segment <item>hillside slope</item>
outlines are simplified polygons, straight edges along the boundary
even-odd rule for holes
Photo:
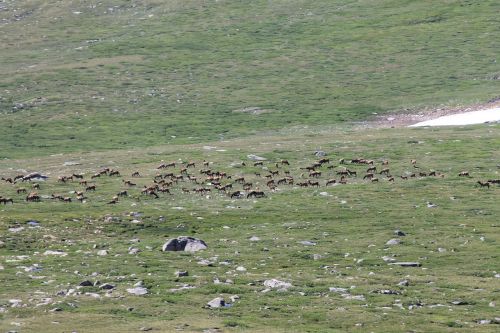
[[[379,0],[341,1],[324,0],[310,1],[291,0],[285,1],[108,1],[93,3],[74,1],[34,1],[2,1],[0,13],[0,117],[0,157],[23,157],[62,152],[145,146],[170,143],[186,143],[238,136],[301,124],[331,124],[364,119],[372,114],[425,106],[461,104],[487,101],[498,96],[500,67],[497,61],[500,29],[498,1],[409,1]],[[259,107],[267,112],[257,114],[237,111],[249,107]]]

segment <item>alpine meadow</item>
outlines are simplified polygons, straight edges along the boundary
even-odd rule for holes
[[[500,2],[492,0],[356,0],[95,0],[0,0],[0,332],[9,332],[337,332],[496,332],[500,331],[500,122],[495,120],[473,125],[408,127],[422,121],[479,110],[500,111]]]

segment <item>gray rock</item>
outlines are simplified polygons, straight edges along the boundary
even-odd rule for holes
[[[216,298],[208,302],[207,305],[210,308],[219,308],[227,306],[223,298],[219,297]]]
[[[94,286],[94,285],[91,281],[87,280],[83,281],[78,285],[84,287],[90,286]]]
[[[128,254],[135,255],[139,253],[140,252],[141,252],[139,248],[134,247],[130,247],[128,250]]]
[[[307,241],[299,241],[300,244],[307,246],[315,246],[316,244],[315,242],[309,241],[305,240]]]
[[[265,280],[264,282],[264,286],[268,288],[281,290],[284,291],[292,287],[292,284],[287,282],[282,281],[275,279],[271,279],[269,280]]]
[[[397,265],[403,267],[420,267],[421,265],[421,263],[417,262],[395,262],[393,263],[389,263],[389,265]]]
[[[398,236],[406,236],[406,234],[402,231],[398,229],[394,231],[394,234]]]
[[[134,288],[128,288],[127,291],[128,293],[136,295],[144,295],[148,293],[148,289],[143,287],[136,287]]]
[[[249,154],[248,156],[247,154],[247,158],[254,161],[263,161],[267,160],[266,158],[258,156],[253,154]]]
[[[179,237],[168,241],[162,246],[162,251],[176,251],[195,252],[206,249],[207,247],[206,243],[202,240],[191,237],[181,236]]]
[[[97,253],[97,255],[102,256],[104,256],[108,255],[108,251],[106,250],[99,250]]]
[[[401,242],[400,241],[399,239],[391,239],[385,243],[387,244],[385,245],[397,245]]]
[[[99,289],[104,290],[110,290],[116,288],[116,286],[108,283],[105,283],[101,285],[100,284]]]
[[[254,242],[262,240],[257,236],[252,236],[249,240],[253,242]]]
[[[323,157],[327,155],[327,153],[321,150],[318,150],[314,152],[314,155],[317,157]]]
[[[407,280],[403,280],[399,282],[398,285],[401,286],[409,286],[409,281]]]
[[[189,276],[189,275],[188,271],[176,271],[175,273],[176,277],[184,277]]]

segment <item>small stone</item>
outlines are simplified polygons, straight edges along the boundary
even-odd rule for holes
[[[130,247],[128,250],[128,254],[135,255],[139,253],[140,251],[140,249],[135,247]]]
[[[68,253],[61,251],[56,251],[48,250],[43,253],[45,255],[55,255],[63,257],[68,255],[66,254]]]
[[[391,239],[385,243],[387,244],[385,245],[397,245],[401,242],[400,241],[399,239]]]
[[[184,277],[189,276],[189,275],[188,271],[176,271],[175,273],[176,277]]]
[[[191,237],[181,236],[179,237],[168,241],[162,246],[162,251],[176,251],[195,252],[207,249],[207,244],[202,240]]]
[[[244,272],[248,270],[246,268],[242,266],[238,266],[236,269],[236,271]]]
[[[104,256],[108,255],[108,251],[106,250],[99,250],[97,253],[97,255],[102,256]]]
[[[389,265],[397,265],[403,267],[420,267],[421,265],[421,263],[417,262],[395,262],[393,263],[389,263]]]
[[[148,293],[148,289],[143,287],[136,287],[134,288],[128,288],[127,291],[128,293],[136,295],[144,295]]]
[[[235,303],[236,301],[240,299],[240,296],[238,295],[234,295],[230,297],[231,301],[231,302]]]
[[[91,281],[87,280],[83,281],[78,285],[84,287],[90,286],[94,286],[94,285]]]
[[[105,283],[101,285],[100,284],[99,289],[104,290],[108,290],[115,289],[116,287],[115,285],[107,283]]]
[[[142,327],[138,330],[143,331],[150,331],[154,329],[151,327]]]
[[[219,297],[216,298],[208,302],[207,305],[210,308],[218,308],[225,307],[226,304],[223,298]]]
[[[287,282],[282,281],[275,279],[271,279],[269,280],[265,280],[264,282],[264,286],[271,289],[275,289],[283,291],[286,291],[287,289],[292,287],[292,284]]]
[[[478,320],[477,323],[481,325],[490,324],[491,324],[492,321],[487,319],[482,319],[484,320]]]
[[[407,280],[403,280],[399,282],[398,285],[401,286],[409,286],[409,281]]]
[[[299,243],[306,246],[315,246],[317,243],[311,241],[307,241],[308,240],[304,241],[300,241]]]
[[[314,152],[314,155],[317,157],[323,157],[327,155],[327,153],[326,152],[321,150],[318,150]]]
[[[261,239],[257,236],[251,236],[249,240],[253,242],[260,241]]]
[[[54,308],[48,311],[53,312],[59,312],[63,311],[63,309],[58,307]]]
[[[402,231],[398,229],[394,231],[394,234],[398,236],[406,236],[406,234]]]

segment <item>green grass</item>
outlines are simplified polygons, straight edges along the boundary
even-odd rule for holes
[[[246,167],[230,167],[231,163],[244,160],[251,153],[267,157],[269,169],[275,169],[273,161],[289,158],[291,174],[298,179],[303,167],[315,160],[311,153],[320,147],[328,152],[334,163],[341,158],[365,157],[375,159],[377,167],[387,158],[393,176],[414,170],[408,161],[416,157],[421,171],[436,170],[446,176],[399,180],[392,184],[381,178],[379,185],[353,178],[344,186],[298,189],[287,185],[259,200],[232,200],[215,192],[208,197],[182,194],[179,187],[195,187],[187,182],[174,187],[172,196],[163,195],[157,200],[139,196],[139,189],[130,190],[131,196],[112,206],[105,204],[123,186],[120,178],[95,179],[98,191],[88,194],[89,202],[65,204],[46,199],[39,203],[26,204],[10,185],[0,182],[0,194],[14,197],[15,204],[0,207],[1,248],[0,303],[7,311],[0,314],[0,330],[16,329],[15,323],[20,323],[22,331],[57,331],[130,332],[145,327],[167,332],[180,328],[190,333],[217,327],[223,332],[333,332],[356,331],[393,332],[494,332],[499,325],[476,323],[483,319],[493,319],[498,311],[488,304],[499,300],[496,274],[500,271],[498,252],[499,186],[484,190],[475,186],[475,181],[498,177],[498,151],[490,148],[500,146],[498,125],[444,129],[375,129],[363,131],[344,131],[325,128],[303,129],[292,136],[281,133],[208,144],[225,151],[205,150],[202,145],[168,145],[128,151],[118,150],[101,153],[61,155],[42,158],[0,162],[0,174],[13,177],[20,168],[41,171],[52,177],[41,185],[40,194],[60,193],[66,195],[79,187],[76,182],[65,184],[57,183],[57,175],[84,172],[87,177],[103,166],[115,167],[128,177],[132,171],[139,170],[143,178],[133,179],[141,186],[149,182],[161,160],[210,160],[211,168],[249,177],[263,186],[264,180],[251,175],[256,171],[264,172],[248,163]],[[208,250],[192,254],[159,251],[165,239],[180,235],[199,237],[208,243]],[[114,283],[118,287],[109,298],[92,286],[84,288],[82,292],[97,292],[102,298],[80,295],[64,297],[55,295],[58,291],[73,288],[85,279]],[[216,310],[203,309],[204,304],[218,295],[228,298],[235,293],[241,297],[231,308]],[[290,291],[262,293],[264,279],[283,279],[294,284]],[[387,265],[382,256],[391,256],[402,261],[420,261],[422,268],[405,268]],[[148,296],[129,296],[125,290],[141,279],[151,292]],[[351,295],[365,295],[366,301],[349,300],[329,291],[330,287],[352,288]],[[397,246],[385,246],[396,228],[407,234]],[[67,257],[44,256],[47,249],[67,251]],[[23,300],[27,307],[11,308],[6,303],[14,298]],[[25,272],[23,266],[39,264],[43,270],[35,273]],[[33,306],[43,297],[54,298],[51,305]],[[170,292],[184,283],[197,287],[186,291]],[[198,265],[199,259],[216,260],[214,267]],[[27,228],[26,220],[39,220],[41,228]],[[173,273],[177,270],[189,270],[189,276],[177,279]],[[230,285],[214,284],[213,278],[234,280]],[[397,290],[401,295],[386,295],[376,292],[385,289]],[[322,183],[335,173],[323,167]],[[132,223],[130,212],[140,212],[139,224]],[[142,249],[138,255],[128,255],[130,245]],[[470,170],[472,178],[457,177],[462,170]],[[7,229],[19,225],[26,229],[15,234]],[[410,280],[410,287],[401,287],[396,284],[403,279]],[[110,253],[104,257],[96,256],[99,249],[107,249]],[[76,166],[61,166],[68,160],[81,162]],[[316,246],[303,246],[299,241],[314,241]],[[348,166],[362,173],[367,166]],[[467,305],[452,305],[455,300],[465,300]],[[427,208],[428,201],[438,204],[438,208]],[[261,237],[259,242],[248,241],[251,236]],[[239,265],[246,267],[246,272],[235,271]],[[62,312],[48,312],[57,306]],[[313,254],[323,255],[314,261]]]
[[[198,1],[172,0],[148,2],[107,1],[94,6],[72,0],[56,4],[43,1],[20,1],[4,3],[6,10],[1,12],[0,55],[0,158],[22,158],[35,155],[201,142],[221,138],[234,138],[297,125],[335,124],[363,120],[375,113],[398,112],[405,109],[418,110],[424,107],[465,105],[485,102],[498,96],[499,84],[497,78],[500,70],[497,60],[499,25],[497,1],[415,1],[363,0],[355,2],[337,1]],[[273,111],[259,115],[236,113],[232,111],[254,106]],[[18,102],[26,105],[24,109],[12,109]]]

